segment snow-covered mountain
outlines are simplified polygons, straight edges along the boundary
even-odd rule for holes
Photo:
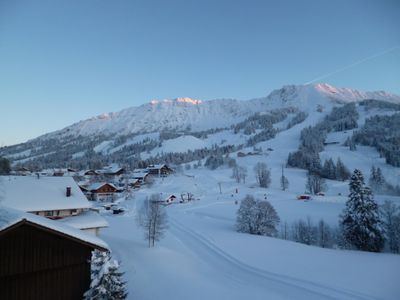
[[[73,135],[113,134],[121,135],[134,133],[158,131],[164,129],[174,129],[183,130],[189,127],[196,131],[230,126],[257,112],[265,111],[290,106],[300,108],[305,111],[314,110],[316,105],[330,105],[330,101],[339,102],[350,102],[371,99],[400,102],[400,96],[387,93],[383,91],[373,92],[362,92],[347,88],[338,88],[325,84],[317,84],[313,85],[288,85],[272,92],[269,96],[245,101],[230,99],[221,99],[206,101],[187,98],[179,98],[171,100],[154,100],[141,106],[128,108],[117,112],[107,113],[76,123],[61,130],[42,136],[49,139],[64,134]]]
[[[79,122],[60,130],[46,134],[22,144],[0,148],[0,156],[5,156],[17,163],[23,163],[40,160],[39,165],[47,165],[66,164],[75,159],[89,158],[93,161],[96,155],[107,156],[109,160],[128,159],[134,157],[149,157],[168,152],[184,152],[201,148],[210,148],[214,145],[224,146],[233,145],[245,145],[250,136],[259,133],[263,128],[259,127],[258,131],[248,132],[243,135],[231,129],[238,126],[243,129],[254,125],[253,117],[258,114],[281,115],[281,119],[275,122],[283,122],[280,127],[285,129],[295,114],[301,112],[308,116],[305,124],[312,125],[334,106],[339,106],[351,102],[359,102],[366,99],[371,99],[400,104],[400,96],[381,91],[375,92],[363,92],[347,88],[337,88],[327,84],[311,84],[309,85],[288,85],[273,91],[268,96],[244,101],[232,99],[219,99],[206,101],[187,98],[179,98],[171,100],[155,100],[137,107],[128,108],[117,112],[107,113]],[[158,132],[168,132],[160,136]],[[203,138],[210,133],[214,135]],[[248,126],[242,122],[249,122]],[[196,145],[192,150],[191,145]]]

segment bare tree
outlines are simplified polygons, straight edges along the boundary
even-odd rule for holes
[[[247,168],[242,166],[240,167],[239,168],[239,175],[241,179],[243,182],[244,183],[246,182],[247,172]]]
[[[260,187],[267,188],[268,188],[271,182],[271,178],[269,169],[267,167],[266,163],[259,162],[255,165],[254,170],[257,182],[258,183]]]
[[[322,177],[317,174],[309,172],[307,176],[306,189],[310,194],[317,194],[323,191],[325,191],[326,187],[325,181]]]
[[[232,169],[232,176],[230,177],[234,178],[237,183],[241,183],[241,182],[245,183],[245,180],[247,176],[247,168],[242,166],[239,166],[235,165]]]
[[[400,253],[400,207],[395,205],[392,201],[386,200],[383,205],[381,205],[380,209],[381,215],[383,219],[383,225],[385,237],[386,242],[390,252],[395,253]]]
[[[285,191],[289,186],[289,182],[287,178],[284,174],[284,168],[282,165],[282,174],[280,180],[280,185],[282,190]]]
[[[234,178],[237,183],[240,183],[241,179],[239,169],[239,168],[237,165],[233,167],[232,170],[232,176],[230,177]]]
[[[159,241],[163,237],[165,232],[168,227],[168,222],[166,213],[165,208],[161,203],[160,195],[156,194],[152,194],[150,198],[145,200],[139,213],[138,217],[138,221],[140,225],[144,228],[144,232],[145,238],[148,242],[148,247],[154,247],[155,241]]]
[[[321,219],[318,224],[318,245],[323,248],[326,248],[331,246],[332,238],[331,230],[328,224],[322,219]]]

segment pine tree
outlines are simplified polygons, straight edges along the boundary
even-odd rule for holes
[[[351,177],[350,184],[350,194],[344,210],[341,216],[340,223],[345,241],[354,247],[359,250],[375,252],[380,252],[383,247],[384,241],[381,226],[381,222],[377,204],[373,199],[373,195],[371,190],[365,186],[364,178],[360,170],[356,169]]]
[[[339,180],[344,181],[350,178],[350,172],[343,163],[340,158],[337,159],[336,168],[336,179]]]
[[[126,288],[126,282],[122,281],[123,272],[119,272],[119,264],[116,260],[112,260],[109,252],[96,250],[92,252],[91,271],[91,283],[90,288],[84,295],[85,300],[113,300],[126,299],[127,295]]]
[[[0,157],[0,175],[8,175],[10,173],[11,169],[9,160],[3,157]]]
[[[376,192],[380,192],[384,190],[386,185],[386,181],[384,177],[380,168],[375,168],[375,166],[372,166],[369,181],[369,185],[371,186],[372,190]]]
[[[336,169],[337,169],[334,162],[333,161],[331,157],[330,159],[325,161],[322,169],[322,173],[325,178],[332,179],[332,180],[336,179]]]

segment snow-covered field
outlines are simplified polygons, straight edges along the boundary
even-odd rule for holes
[[[214,171],[199,169],[157,180],[151,188],[144,188],[134,194],[136,198],[120,203],[129,209],[124,215],[104,214],[111,225],[100,236],[112,247],[114,256],[121,260],[131,299],[398,299],[400,292],[398,281],[400,274],[400,256],[391,254],[325,249],[273,238],[237,233],[234,227],[238,205],[234,203],[249,193],[261,198],[266,196],[276,209],[282,222],[291,222],[308,216],[315,222],[322,218],[331,225],[336,225],[346,197],[330,195],[316,198],[307,202],[296,200],[295,190],[304,182],[302,170],[286,169],[286,174],[293,186],[291,190],[284,192],[277,188],[263,189],[256,187],[249,168],[248,183],[239,185],[230,178],[230,169],[221,169]],[[158,193],[165,198],[171,194],[179,195],[183,192],[192,192],[198,200],[184,204],[175,204],[168,206],[169,228],[164,239],[153,248],[147,248],[142,229],[137,226],[135,219],[136,210],[144,198],[154,193]],[[346,196],[347,183],[330,182],[336,184],[335,193],[339,190]],[[399,204],[400,198],[391,198]],[[383,201],[385,197],[378,197],[378,201]],[[222,194],[218,186],[221,182]],[[254,162],[260,158],[253,157]]]
[[[250,194],[260,199],[267,198],[276,209],[281,220],[281,226],[286,223],[290,227],[293,222],[308,218],[315,224],[322,219],[332,227],[336,227],[348,193],[348,182],[327,180],[327,190],[324,196],[314,196],[311,201],[298,201],[297,196],[305,192],[306,170],[284,168],[285,174],[289,181],[289,190],[280,191],[279,176],[289,153],[298,149],[300,132],[304,127],[315,124],[324,117],[325,113],[312,114],[302,123],[280,133],[273,139],[256,145],[263,150],[261,154],[239,157],[232,153],[239,166],[246,167],[248,172],[246,183],[237,183],[231,177],[232,170],[225,167],[212,171],[202,167],[194,169],[194,161],[190,169],[178,174],[156,180],[152,187],[146,187],[134,192],[134,199],[120,203],[129,210],[122,216],[105,215],[111,226],[103,231],[102,236],[112,248],[115,257],[121,260],[131,299],[350,299],[400,299],[400,256],[386,253],[372,253],[321,248],[273,238],[237,233],[235,229],[236,212],[239,206],[235,203]],[[187,204],[175,204],[168,206],[169,228],[164,239],[153,248],[148,248],[141,228],[136,224],[135,215],[143,200],[152,194],[160,194],[163,199],[172,194],[179,196],[187,192],[193,193],[197,200]],[[340,157],[349,170],[361,169],[367,182],[372,165],[380,167],[388,182],[399,185],[400,169],[387,165],[374,148],[358,146],[357,151],[352,151],[341,145],[353,132],[349,131],[330,133],[326,141],[339,143],[327,146],[321,154],[321,160]],[[185,136],[163,143],[162,150],[174,151],[199,148],[224,143],[237,144],[237,136],[226,130],[210,136],[204,140]],[[270,188],[262,189],[257,186],[253,170],[256,162],[266,162],[271,171],[272,183]],[[400,198],[379,195],[374,198],[380,203],[388,199],[400,205]],[[359,126],[363,124],[366,114],[360,109]],[[251,148],[240,150],[246,153],[254,150]]]

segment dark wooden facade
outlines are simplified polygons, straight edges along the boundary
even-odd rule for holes
[[[23,299],[38,300],[63,300],[82,299],[84,292],[90,287],[90,264],[91,252],[95,247],[90,244],[75,238],[31,222],[24,220],[0,232],[0,299],[15,300]]]
[[[156,167],[152,165],[151,165],[147,168],[150,175],[155,175],[166,176],[172,173],[174,171],[166,165],[163,165],[159,167]]]
[[[96,190],[92,190],[91,192],[96,193],[113,193],[117,192],[117,189],[113,186],[107,183],[101,186]]]

